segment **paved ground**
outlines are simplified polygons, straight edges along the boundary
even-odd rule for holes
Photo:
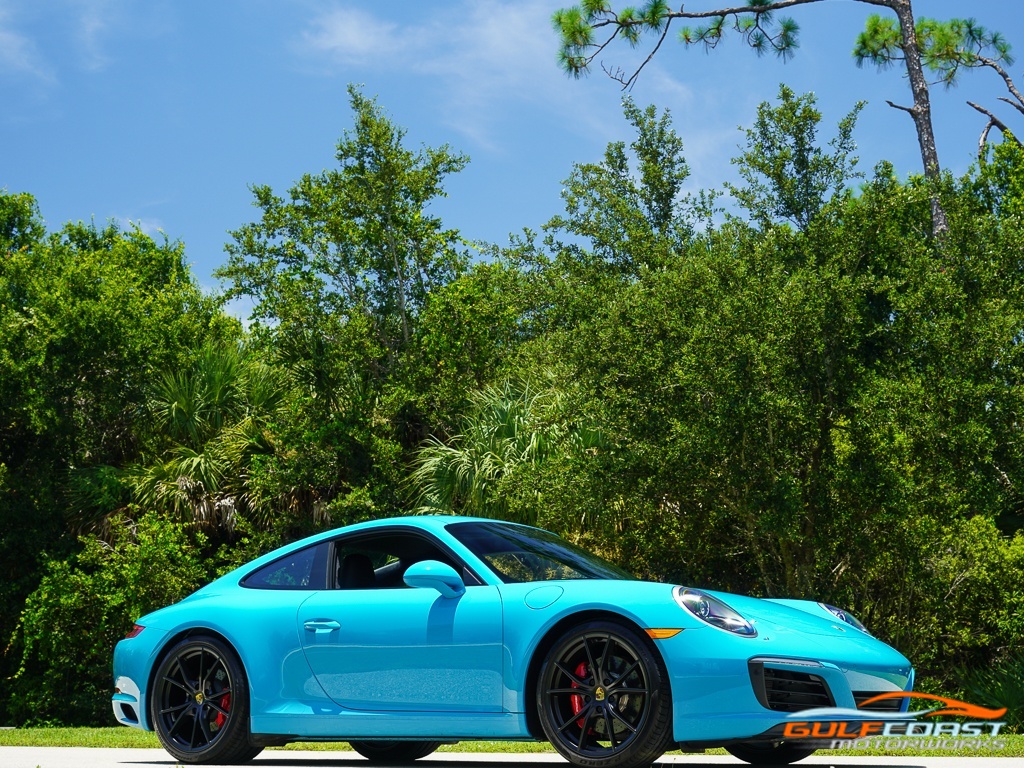
[[[0,768],[171,768],[177,764],[163,749],[115,749],[0,747]],[[824,752],[800,762],[798,766],[829,766],[854,768],[1024,768],[1024,758],[979,757],[975,758],[898,758],[860,757]],[[530,768],[565,768],[569,764],[550,754],[438,753],[415,763],[420,768],[493,768],[497,765],[530,763]],[[285,751],[267,750],[249,764],[247,768],[367,768],[368,762],[349,753]],[[662,758],[657,765],[674,766],[696,765],[705,768],[733,768],[746,764],[729,757],[697,755],[674,755]]]

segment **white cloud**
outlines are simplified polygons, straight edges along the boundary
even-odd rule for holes
[[[115,17],[116,13],[107,0],[86,0],[79,4],[79,12],[76,22],[75,31],[82,54],[84,66],[89,70],[96,71],[104,69],[108,64],[110,60],[104,49],[103,39],[108,28],[110,19]]]
[[[350,77],[387,73],[406,73],[423,80],[425,88],[438,95],[438,111],[444,113],[451,127],[481,145],[495,150],[493,135],[500,122],[526,105],[540,107],[587,126],[606,124],[606,110],[588,104],[587,89],[570,81],[559,71],[555,56],[557,40],[550,24],[551,13],[558,5],[550,0],[467,0],[461,3],[428,5],[427,15],[421,20],[398,24],[367,11],[344,5],[316,15],[295,46],[301,55],[317,58]]]
[[[423,4],[421,15],[407,20],[366,9],[372,4],[335,6],[312,19],[297,46],[304,55],[353,81],[395,74],[413,79],[435,98],[438,118],[477,147],[495,153],[524,151],[505,126],[528,114],[539,132],[561,125],[555,136],[576,135],[578,143],[577,161],[593,157],[610,140],[632,140],[632,130],[621,117],[617,104],[623,94],[602,70],[602,66],[631,72],[645,60],[650,48],[643,45],[632,51],[624,44],[609,50],[605,61],[595,61],[591,77],[573,81],[560,70],[556,59],[557,35],[549,21],[554,10],[564,5],[564,0],[464,0],[458,3]],[[640,106],[653,102],[672,111],[675,127],[683,138],[694,181],[717,185],[740,138],[735,129],[738,121],[726,107],[733,98],[694,80],[694,62],[669,55],[671,48],[646,66],[632,95]]]
[[[55,79],[50,67],[39,54],[33,40],[15,29],[11,14],[6,7],[0,4],[0,74],[10,73],[19,76],[28,76],[38,81],[49,83]]]
[[[48,35],[63,35],[62,44],[77,53],[82,67],[90,71],[101,71],[111,62],[106,50],[107,39],[115,27],[123,24],[124,11],[115,0],[75,0],[67,6],[59,24],[52,19],[44,20]],[[52,84],[57,81],[54,64],[43,55],[33,36],[19,28],[9,5],[0,0],[0,75],[9,74],[22,78],[29,77],[39,83]],[[40,23],[41,13],[27,12],[35,25]]]
[[[645,84],[660,95],[661,99],[670,102],[677,107],[682,106],[692,106],[695,101],[694,88],[671,76],[661,65],[648,65],[640,76],[645,78]]]
[[[301,49],[325,55],[340,63],[355,65],[365,65],[376,59],[385,64],[390,61],[399,66],[405,60],[409,41],[402,38],[408,33],[393,23],[376,18],[373,14],[354,8],[340,8],[320,15],[303,35]]]

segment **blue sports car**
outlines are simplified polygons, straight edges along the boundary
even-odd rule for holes
[[[694,751],[717,745],[752,763],[783,764],[808,756],[814,746],[779,737],[795,713],[826,707],[851,710],[881,693],[911,690],[914,672],[906,657],[870,635],[849,613],[815,602],[759,599],[640,580],[553,534],[518,524],[462,517],[413,517],[380,520],[331,531],[285,546],[223,576],[178,603],[144,616],[115,650],[113,710],[119,723],[156,732],[164,748],[182,763],[237,763],[251,759],[266,746],[296,741],[348,741],[356,751],[378,763],[407,762],[429,754],[441,744],[465,740],[548,740],[570,763],[587,768],[645,767],[670,748]],[[885,708],[907,706],[890,697],[879,705]]]

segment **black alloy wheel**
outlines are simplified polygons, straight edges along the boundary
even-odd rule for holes
[[[249,721],[249,700],[246,674],[232,649],[220,640],[212,636],[198,635],[183,639],[166,653],[155,675],[151,700],[152,721],[162,746],[179,762],[194,764],[218,764],[246,762],[262,751],[262,747],[250,744]]]
[[[648,765],[661,756],[671,743],[671,699],[666,668],[651,641],[625,625],[609,621],[594,621],[582,624],[568,631],[549,651],[541,668],[537,689],[537,703],[542,727],[551,744],[573,764],[587,768],[637,768]]]
[[[725,747],[728,752],[738,758],[754,765],[787,765],[805,758],[816,752],[814,748],[790,742],[780,741],[763,741],[761,742],[749,742],[733,744]]]
[[[350,745],[355,751],[375,764],[390,765],[413,761],[431,754],[440,746],[442,742],[412,741],[350,741]]]

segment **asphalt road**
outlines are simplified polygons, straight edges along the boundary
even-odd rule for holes
[[[0,768],[171,768],[177,764],[165,751],[157,749],[132,749],[0,747]],[[861,757],[823,752],[795,764],[799,766],[831,766],[852,768],[1024,768],[1024,758],[975,757],[971,758],[901,758]],[[417,768],[495,768],[500,765],[530,764],[528,768],[566,768],[568,763],[551,754],[477,753],[438,753],[416,762]],[[267,750],[244,768],[367,768],[367,761],[351,753]],[[655,764],[669,767],[691,765],[708,767],[732,768],[747,764],[729,757],[698,755],[672,755],[664,757]]]

